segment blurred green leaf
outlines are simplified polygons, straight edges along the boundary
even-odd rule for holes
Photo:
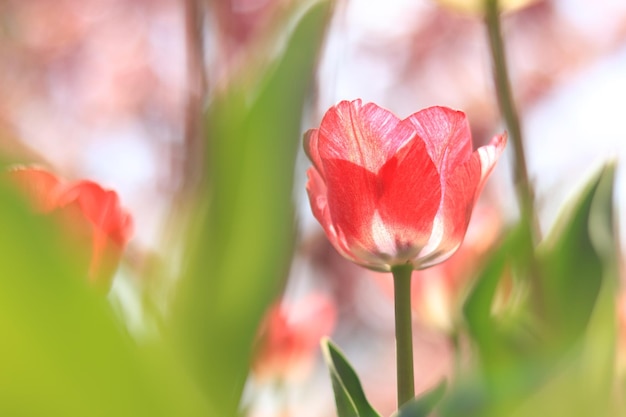
[[[530,237],[527,232],[528,228],[523,225],[518,225],[517,227],[507,232],[499,245],[490,256],[478,277],[463,306],[463,312],[470,331],[479,342],[489,343],[489,339],[494,327],[496,319],[493,315],[493,305],[498,286],[507,269],[514,264],[523,264],[529,262],[528,248],[530,243]]]
[[[260,69],[254,62],[248,66],[249,72],[233,76],[228,87],[213,97],[206,115],[207,144],[204,175],[198,193],[198,209],[192,219],[191,234],[177,298],[173,306],[172,333],[181,347],[190,368],[203,388],[220,405],[220,415],[227,416],[235,413],[248,371],[251,352],[256,330],[266,308],[275,297],[287,275],[294,245],[295,227],[292,191],[296,152],[301,142],[301,119],[305,100],[313,79],[314,69],[330,10],[330,1],[316,1],[303,9],[303,2],[298,3],[300,15],[294,14],[295,22],[282,22],[281,27],[292,28],[287,39],[278,39],[265,50],[265,57],[273,57],[268,68]]]
[[[472,416],[494,416],[507,415],[513,410],[521,408],[520,415],[596,415],[590,410],[607,404],[613,369],[614,329],[614,294],[617,282],[616,241],[614,234],[612,202],[615,165],[609,164],[591,179],[578,198],[571,203],[537,253],[537,264],[533,263],[526,249],[530,241],[523,226],[509,233],[492,256],[469,296],[464,307],[468,330],[477,348],[480,362],[473,378],[479,386],[485,383],[485,391],[475,393],[482,399]],[[492,311],[494,297],[500,280],[505,273],[519,274],[526,285],[526,302],[510,318]],[[453,402],[468,397],[460,391],[467,390],[467,386],[459,386],[451,396],[445,409],[455,409]],[[592,381],[599,389],[590,390],[584,388]],[[580,398],[569,399],[572,394]]]
[[[445,394],[447,384],[445,380],[444,380],[435,387],[403,405],[399,411],[391,417],[428,417],[433,411]]]
[[[546,318],[551,338],[548,352],[557,356],[555,370],[522,406],[514,413],[516,417],[546,415],[559,417],[612,416],[616,415],[612,402],[615,365],[614,361],[616,340],[616,292],[618,284],[617,243],[613,221],[613,192],[615,164],[608,164],[591,180],[571,210],[563,215],[542,249],[542,267],[545,275],[543,288],[546,301]]]
[[[125,331],[122,323],[118,322],[105,298],[91,288],[74,264],[71,250],[62,244],[60,233],[49,217],[32,215],[23,200],[4,179],[0,181],[0,416],[29,417],[191,416],[207,416],[211,411],[200,394],[184,374],[178,373],[176,365],[163,354],[147,355],[145,350],[139,348]]]
[[[345,357],[333,343],[328,339],[323,339],[321,344],[324,357],[330,372],[337,410],[338,417],[381,417],[368,402],[357,375]]]
[[[592,178],[578,198],[559,218],[555,227],[539,249],[539,257],[542,275],[540,294],[544,299],[542,317],[552,344],[551,348],[557,352],[567,347],[581,337],[587,326],[598,299],[598,295],[605,279],[616,281],[616,272],[613,265],[616,261],[616,241],[613,224],[613,185],[615,169],[614,164],[608,164]]]
[[[456,417],[460,416],[467,417],[478,417],[497,416],[490,412],[493,405],[493,398],[490,394],[483,380],[478,373],[457,375],[453,385],[447,390],[446,394],[437,407],[437,416],[442,417]]]
[[[534,381],[535,373],[532,367],[528,367],[528,360],[532,358],[536,337],[528,327],[524,317],[517,311],[515,316],[495,315],[493,309],[495,297],[501,280],[505,275],[526,274],[530,272],[528,266],[531,262],[531,237],[528,232],[530,229],[524,225],[519,225],[507,233],[500,244],[489,258],[467,298],[463,309],[469,333],[477,348],[481,378],[483,378],[490,396],[490,403],[481,402],[486,406],[500,407],[499,402],[530,385]],[[508,297],[514,298],[519,289],[514,287]]]
[[[518,407],[511,417],[533,417],[539,415],[547,415],[557,417],[585,417],[589,416],[612,417],[624,414],[616,411],[614,398],[616,329],[616,283],[613,276],[602,281],[602,286],[595,307],[583,336],[575,346],[569,350],[544,383],[537,386],[529,398]]]

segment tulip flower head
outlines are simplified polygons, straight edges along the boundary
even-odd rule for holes
[[[112,278],[124,248],[131,236],[133,226],[131,216],[121,207],[118,196],[114,191],[106,190],[96,183],[89,181],[80,181],[73,183],[67,183],[44,169],[31,167],[11,169],[10,177],[28,197],[36,212],[53,215],[59,218],[61,226],[77,249],[89,248],[87,258],[87,275],[93,285],[106,291],[110,288]]]
[[[430,107],[402,119],[373,103],[362,104],[361,100],[341,102],[327,111],[318,127],[305,133],[304,149],[314,165],[308,170],[307,189],[313,213],[322,226],[335,249],[347,259],[372,270],[389,271],[395,266],[410,264],[415,269],[421,269],[440,263],[452,255],[462,242],[478,195],[506,144],[506,133],[495,136],[489,144],[473,152],[470,128],[465,113],[442,107]]]

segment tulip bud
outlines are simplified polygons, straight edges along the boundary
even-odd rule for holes
[[[80,264],[84,264],[85,273],[91,283],[96,287],[106,292],[110,288],[113,276],[121,257],[122,252],[132,233],[132,218],[120,205],[119,198],[114,191],[106,190],[94,182],[86,181],[67,183],[54,175],[40,168],[24,167],[10,170],[10,176],[32,203],[35,212],[52,215],[57,218],[63,233],[74,249],[75,261]]]

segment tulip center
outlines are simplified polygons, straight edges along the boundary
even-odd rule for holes
[[[377,209],[372,219],[371,226],[371,234],[377,250],[378,256],[391,266],[404,264],[409,262],[419,253],[420,249],[415,247],[412,242],[401,239],[398,235],[397,231],[387,225],[382,219]]]

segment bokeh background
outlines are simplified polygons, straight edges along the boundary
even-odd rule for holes
[[[291,0],[30,0],[1,0],[0,5],[0,151],[16,162],[39,162],[70,178],[89,178],[118,191],[125,206],[134,214],[136,233],[110,298],[120,303],[137,334],[149,331],[136,302],[142,268],[155,258],[173,259],[169,222],[199,174],[197,152],[202,136],[201,111],[248,57],[257,53],[255,41],[270,31],[281,30],[273,24]],[[626,3],[620,0],[538,0],[503,17],[503,27],[514,94],[521,115],[528,160],[542,231],[547,234],[565,200],[583,183],[585,178],[607,158],[626,159]],[[440,6],[435,0],[336,0],[302,130],[316,126],[326,109],[342,99],[373,101],[403,117],[430,105],[444,105],[466,111],[477,147],[503,129],[493,88],[486,30],[480,17]],[[304,189],[308,162],[302,153],[295,167],[294,200],[298,209],[298,243],[289,276],[285,276],[285,300],[290,314],[303,320],[309,314],[302,299],[309,293],[322,294],[334,304],[337,315],[332,336],[352,361],[374,406],[386,415],[395,410],[393,307],[387,280],[355,267],[335,254],[310,212]],[[417,301],[415,331],[417,391],[426,390],[452,371],[449,311],[459,284],[454,280],[435,288],[417,286]],[[330,382],[316,352],[316,365],[282,387],[252,374],[244,397],[251,416],[293,415],[306,416],[335,415]],[[509,154],[504,155],[484,192],[466,242],[477,255],[486,250],[499,230],[517,217]],[[618,166],[616,192],[618,212],[626,207],[625,171]],[[462,272],[434,271],[439,276],[464,276]]]

